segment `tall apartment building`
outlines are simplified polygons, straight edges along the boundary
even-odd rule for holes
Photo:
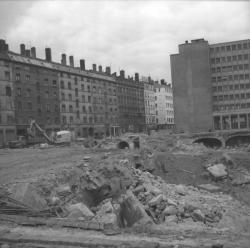
[[[63,55],[61,63],[52,62],[52,55],[50,47],[45,49],[45,59],[36,58],[36,48],[26,49],[24,44],[20,44],[20,54],[10,51],[4,40],[0,40],[0,143],[0,147],[9,141],[15,139],[17,135],[25,135],[31,119],[35,119],[39,125],[48,132],[56,131],[62,129],[66,129],[74,131],[76,135],[82,137],[107,134],[117,135],[119,131],[118,118],[117,79],[111,75],[109,66],[104,73],[100,65],[98,72],[95,65],[92,70],[86,70],[84,60],[80,60],[80,67],[75,67],[73,56],[70,56],[70,62],[67,66],[66,55]]]
[[[119,118],[119,123],[122,132],[133,131],[141,131],[145,130],[145,118],[144,97],[144,87],[143,83],[139,79],[139,74],[135,72],[135,80],[131,77],[125,78],[125,71],[121,69],[120,75],[116,77],[118,88],[117,94],[118,98]]]
[[[199,39],[179,45],[179,54],[171,55],[171,67],[173,87],[175,115],[176,132],[199,132],[217,130],[229,130],[246,129],[250,128],[250,82],[249,78],[250,70],[250,40],[235,41],[209,45],[204,39]]]
[[[149,77],[142,77],[141,80],[142,84],[143,82],[144,90],[144,99],[145,117],[145,122],[146,128],[147,130],[154,129],[156,125],[156,113],[155,100],[154,81]]]
[[[154,86],[155,96],[156,117],[156,123],[158,127],[163,128],[172,128],[174,124],[174,119],[173,98],[173,94],[172,89],[170,84],[167,84],[163,79],[159,82],[161,83],[155,82]]]
[[[16,135],[15,120],[14,122],[15,114],[14,102],[13,79],[12,66],[8,59],[8,46],[5,42],[4,40],[0,40],[0,114],[0,147],[5,144],[3,142],[7,142],[13,139]]]

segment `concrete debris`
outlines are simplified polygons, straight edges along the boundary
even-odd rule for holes
[[[221,188],[217,186],[210,184],[202,184],[198,185],[198,188],[206,190],[212,192],[217,192],[221,190]]]
[[[148,204],[150,207],[158,205],[163,199],[163,195],[161,194],[151,199],[148,203]]]
[[[47,204],[45,200],[36,192],[36,188],[34,187],[29,183],[19,183],[15,185],[10,189],[11,195],[12,198],[28,206],[33,209],[38,210],[42,210],[47,208]]]
[[[221,163],[219,164],[215,164],[207,168],[207,169],[214,178],[217,179],[225,178],[228,174],[226,170],[226,167]]]
[[[171,205],[172,206],[168,206],[164,209],[163,214],[165,216],[172,215],[176,215],[178,212],[178,210],[175,206]]]
[[[192,217],[194,221],[197,221],[204,222],[206,218],[205,219],[205,214],[199,209],[197,209],[192,212]]]
[[[248,174],[240,174],[235,178],[233,179],[232,184],[233,185],[237,186],[239,185],[250,184],[250,175]]]
[[[94,214],[92,212],[85,204],[81,203],[78,203],[74,204],[68,205],[65,207],[68,212],[69,212],[68,218],[73,218],[71,217],[77,218],[82,217],[87,220],[93,218],[94,216]]]
[[[177,223],[178,221],[178,219],[176,215],[172,215],[170,216],[165,216],[164,221],[167,225],[168,224]]]

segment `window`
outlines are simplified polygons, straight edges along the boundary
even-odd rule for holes
[[[84,106],[82,106],[82,112],[85,113],[86,113],[86,107]]]
[[[10,72],[9,71],[5,71],[4,75],[5,73],[5,78],[6,80],[10,80]]]
[[[231,46],[226,46],[226,50],[229,51],[231,50]]]
[[[92,108],[93,107],[89,106],[89,113],[92,113]]]
[[[16,73],[16,81],[20,81],[20,73]]]
[[[38,116],[41,116],[42,114],[42,112],[40,108],[36,111],[38,112]]]
[[[234,85],[234,89],[237,90],[239,89],[239,85]]]
[[[66,112],[66,107],[64,103],[62,106],[62,112]]]
[[[237,56],[235,55],[233,56],[232,57],[233,61],[236,61],[237,60]]]
[[[79,108],[79,101],[80,100],[76,99],[76,108]]]
[[[30,81],[30,75],[26,75],[26,81]]]
[[[49,98],[49,92],[47,90],[45,93],[45,97],[48,98]]]
[[[75,84],[76,86],[78,84],[77,77],[74,78]]]
[[[12,95],[11,88],[8,86],[6,86],[6,96],[10,96],[9,97]]]
[[[80,117],[80,113],[78,109],[76,113],[77,119],[81,118]]]
[[[63,93],[61,93],[61,99],[64,100],[65,100],[65,94]]]
[[[90,86],[88,84],[87,89],[89,93],[90,91]]]
[[[245,74],[245,79],[249,79],[249,74]]]
[[[21,96],[21,88],[17,88],[17,95],[20,96]]]
[[[46,104],[46,111],[49,112],[50,112],[50,105],[48,104]]]
[[[27,89],[26,94],[27,97],[31,97],[31,90],[29,89]]]
[[[54,111],[57,112],[59,111],[59,109],[58,105],[55,105],[54,107]]]
[[[61,89],[64,89],[65,88],[64,83],[64,81],[61,81],[60,84]]]
[[[234,45],[236,44],[232,45],[232,50],[236,50],[236,45]]]
[[[220,58],[216,58],[216,63],[220,63]]]
[[[38,82],[36,82],[36,88],[39,92],[40,88],[40,83]]]
[[[82,95],[82,102],[85,103],[85,95]]]
[[[55,80],[52,81],[52,86],[55,87],[57,86],[57,81]]]
[[[231,56],[227,56],[227,62],[231,62]]]
[[[75,96],[78,97],[78,88],[75,88]]]
[[[249,64],[244,64],[244,69],[247,70],[249,69]]]
[[[241,64],[239,65],[238,66],[239,70],[243,70],[243,65]]]
[[[29,102],[27,104],[28,109],[31,110],[32,110],[32,104],[33,103]]]
[[[71,82],[68,82],[68,89],[72,90],[71,89]]]
[[[7,122],[8,124],[12,124],[14,121],[14,120],[13,116],[9,116],[8,114],[7,118]]]
[[[70,93],[68,96],[70,101],[72,101],[72,95]]]
[[[69,112],[73,113],[71,112],[73,112],[73,108],[72,105],[69,105]]]
[[[70,123],[73,123],[73,116],[70,116]]]
[[[84,91],[84,84],[81,84],[81,90]]]
[[[244,54],[244,60],[248,60],[248,54]]]
[[[88,96],[88,103],[92,102],[91,101],[91,96]]]
[[[242,60],[242,55],[238,55],[238,60]]]
[[[242,49],[242,45],[240,44],[239,43],[237,47],[239,51],[240,50]]]
[[[63,123],[66,124],[67,120],[66,116],[63,116],[62,119]]]

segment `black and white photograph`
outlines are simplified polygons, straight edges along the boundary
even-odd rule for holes
[[[0,0],[0,248],[250,248],[250,1],[235,0]]]

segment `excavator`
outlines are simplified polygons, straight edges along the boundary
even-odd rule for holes
[[[18,136],[17,140],[11,141],[9,143],[9,147],[12,148],[21,148],[38,143],[42,143],[44,141],[43,140],[36,137],[36,130],[45,138],[48,143],[48,144],[57,145],[69,145],[71,142],[71,132],[66,130],[55,132],[51,137],[47,134],[45,130],[42,129],[34,119],[32,119],[28,128],[27,129],[27,136]]]

